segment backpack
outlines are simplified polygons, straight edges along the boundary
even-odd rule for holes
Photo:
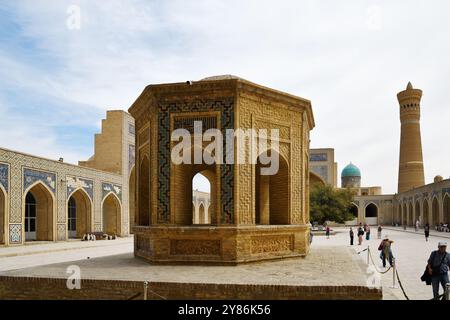
[[[437,266],[432,265],[432,276],[436,276],[440,275],[440,270],[443,263],[446,258],[447,258],[448,254],[449,253],[446,253],[441,260],[440,264]],[[434,263],[435,256],[436,258],[437,251],[434,251],[432,260]]]

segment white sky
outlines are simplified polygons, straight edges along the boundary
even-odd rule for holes
[[[405,88],[408,81],[425,92],[422,102],[422,128],[426,181],[430,183],[435,175],[450,176],[450,157],[448,121],[450,114],[449,102],[450,62],[449,20],[450,1],[379,1],[359,0],[337,1],[328,0],[292,1],[235,0],[151,1],[49,0],[45,1],[4,1],[0,14],[0,114],[5,124],[0,127],[0,146],[57,158],[61,155],[72,162],[89,158],[93,150],[93,139],[74,139],[66,143],[64,130],[53,127],[61,120],[71,125],[71,132],[85,132],[84,126],[99,128],[100,119],[106,109],[127,109],[147,84],[196,80],[216,74],[232,74],[312,100],[316,126],[312,133],[312,147],[334,147],[340,172],[350,160],[361,169],[363,186],[381,185],[386,193],[396,192],[400,125],[396,93]],[[81,9],[81,30],[67,29],[67,7],[74,4]],[[39,103],[39,111],[49,114],[50,121],[26,108]]]

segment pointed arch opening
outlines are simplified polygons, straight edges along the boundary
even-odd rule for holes
[[[200,224],[204,224],[208,223],[206,221],[205,207],[203,203],[200,203],[199,210],[199,220]]]
[[[434,226],[438,226],[440,222],[441,223],[439,215],[439,203],[437,197],[434,197],[432,203],[432,216],[431,225]]]
[[[402,208],[401,203],[398,203],[396,213],[394,224],[395,225],[399,225],[401,224],[402,212]]]
[[[211,183],[209,179],[205,176],[205,172],[199,172],[193,177],[192,181],[193,199],[192,197],[193,211],[193,224],[209,224],[211,220],[210,208],[211,200]]]
[[[121,235],[121,205],[119,199],[111,192],[104,200],[102,204],[103,224],[103,232],[109,235]]]
[[[2,190],[4,189],[0,187],[0,244],[5,244],[6,224],[6,193]]]
[[[358,206],[355,205],[357,204],[351,203],[349,210],[349,211],[356,220],[358,218],[359,210]]]
[[[402,215],[401,222],[402,226],[408,225],[407,224],[407,205],[405,201],[402,205]]]
[[[82,238],[84,235],[93,231],[92,224],[92,206],[91,201],[89,197],[84,190],[80,189],[73,193],[70,197],[68,201],[67,208],[67,222],[68,220],[67,229],[69,238]]]
[[[144,156],[140,164],[139,169],[138,194],[138,202],[139,214],[138,221],[140,226],[150,226],[150,181],[149,160],[147,156]]]
[[[54,241],[54,199],[50,191],[41,183],[38,183],[31,188],[30,188],[25,197],[25,211],[24,213],[25,217],[24,221],[25,239],[27,241]]]
[[[429,209],[429,201],[426,199],[424,199],[422,205],[423,211],[423,221],[424,225],[429,224],[430,224]]]
[[[414,226],[414,222],[413,207],[412,202],[409,202],[408,205],[408,225],[410,226]]]
[[[378,208],[374,203],[370,203],[366,206],[365,211],[365,219],[367,224],[372,225],[377,225],[378,223]]]
[[[354,203],[351,203],[349,208],[348,209],[349,212],[352,217],[349,221],[346,222],[346,225],[357,225],[358,222],[359,210],[358,206]]]
[[[420,202],[417,200],[415,203],[415,214],[414,223],[416,223],[416,221],[419,221],[420,225],[422,222],[422,214],[420,208]]]
[[[286,225],[290,223],[289,204],[289,182],[290,180],[288,162],[278,153],[279,165],[277,173],[273,175],[264,175],[262,170],[268,166],[262,164],[260,156],[258,156],[255,168],[255,223],[261,225]],[[276,151],[270,149],[271,157]]]
[[[135,167],[132,168],[129,180],[129,233],[133,235],[133,228],[136,224],[135,207],[136,184],[136,178]]]
[[[444,219],[444,223],[447,224],[450,229],[450,196],[446,193],[443,200],[443,207]]]
[[[174,201],[171,202],[171,211],[173,215],[173,223],[177,225],[195,225],[202,224],[213,225],[217,224],[219,190],[220,172],[220,165],[215,163],[207,164],[202,161],[200,164],[190,163],[185,163],[173,165],[173,173],[171,181],[171,194]],[[199,210],[200,201],[195,193],[194,179],[197,175],[196,181],[200,177],[202,181],[206,181],[206,186],[205,193],[208,193],[207,185],[209,184],[209,205],[207,201],[204,202],[205,212],[205,218],[203,223],[200,221]],[[194,161],[194,151],[204,154],[205,150],[201,148],[192,148],[185,151],[192,154],[190,160]],[[198,189],[200,194],[202,189]]]

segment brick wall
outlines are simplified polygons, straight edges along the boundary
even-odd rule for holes
[[[318,286],[257,285],[219,284],[176,283],[157,282],[149,284],[148,296],[149,300],[161,299],[160,295],[167,299],[178,299],[182,300],[199,299],[260,299],[264,300],[273,299],[299,300],[338,299],[353,300],[378,300],[382,298],[381,289],[373,289],[357,286],[336,286],[332,287]],[[66,286],[66,279],[35,278],[23,277],[8,277],[2,276],[0,280],[0,299],[8,299],[12,300],[23,299],[51,300],[56,299],[61,300],[68,299],[75,300],[82,299],[91,300],[96,299],[125,300],[135,296],[140,293],[135,299],[142,300],[144,287],[142,282],[128,281],[96,280],[81,280],[81,290],[68,290]]]

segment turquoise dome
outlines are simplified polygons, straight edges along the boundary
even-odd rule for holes
[[[361,173],[358,167],[357,167],[351,163],[350,164],[346,166],[343,170],[341,174],[341,177],[361,177]]]

